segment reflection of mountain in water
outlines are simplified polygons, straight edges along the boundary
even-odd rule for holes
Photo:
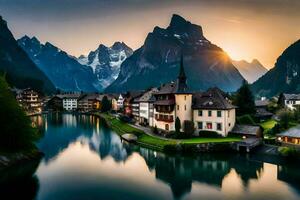
[[[300,170],[299,165],[287,165],[283,166],[278,166],[277,172],[277,176],[278,180],[284,181],[284,182],[288,183],[291,187],[295,189],[298,194],[300,194]]]
[[[125,161],[130,153],[130,148],[123,148],[126,147],[122,143],[118,135],[114,134],[110,129],[104,127],[101,122],[98,118],[92,116],[78,115],[67,114],[63,115],[57,114],[49,115],[43,120],[39,118],[41,117],[34,118],[35,123],[39,126],[40,129],[45,131],[44,133],[44,137],[39,141],[38,146],[45,154],[45,161],[49,163],[49,160],[54,159],[59,153],[63,151],[72,143],[79,141],[83,144],[88,145],[91,150],[97,152],[102,160],[109,156],[113,157],[115,161]]]
[[[229,173],[231,169],[234,169],[243,181],[246,186],[250,179],[258,179],[260,174],[259,172],[263,170],[263,163],[255,162],[233,155],[224,155],[204,154],[198,157],[176,156],[172,156],[154,152],[146,149],[141,149],[140,153],[144,158],[150,170],[155,170],[156,178],[161,180],[170,185],[172,191],[175,198],[180,198],[185,194],[190,192],[194,181],[211,185],[220,188],[222,187],[222,182],[225,176]]]
[[[4,198],[11,199],[35,199],[37,192],[39,188],[39,181],[37,177],[34,174],[40,162],[40,160],[36,160],[36,161],[27,162],[10,168],[8,170],[0,171],[0,192],[1,198],[6,199]]]

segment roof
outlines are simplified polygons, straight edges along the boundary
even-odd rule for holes
[[[153,88],[151,89],[146,92],[140,97],[134,100],[137,102],[148,102],[152,101],[151,102],[155,101],[154,93],[158,92],[158,89],[157,88]]]
[[[258,131],[260,130],[260,126],[244,125],[235,125],[235,126],[231,132],[231,133],[243,135],[252,135],[256,136]]]
[[[55,95],[58,97],[62,99],[73,98],[78,98],[82,95],[78,93],[73,93],[71,94],[61,94]]]
[[[285,99],[288,100],[300,100],[300,94],[283,94]]]
[[[256,100],[255,102],[255,106],[257,107],[261,107],[266,106],[271,102],[268,100]]]
[[[212,88],[202,93],[194,93],[193,98],[193,109],[217,109],[224,110],[233,109],[237,107],[235,106],[233,106],[225,96],[225,93],[221,90],[218,88]]]
[[[292,128],[287,130],[287,131],[282,132],[284,133],[277,134],[277,136],[285,136],[289,137],[300,138],[300,125],[297,126]]]
[[[79,99],[77,100],[81,101],[92,100],[96,100],[94,99],[101,101],[103,97],[102,95],[102,98],[100,99],[101,96],[98,94],[93,93],[91,94],[87,94],[81,95]]]

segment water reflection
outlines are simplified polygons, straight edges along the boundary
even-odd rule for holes
[[[37,170],[40,186],[37,199],[81,199],[88,196],[92,199],[100,197],[104,199],[220,199],[300,199],[299,187],[300,177],[299,166],[292,166],[284,165],[278,166],[258,161],[250,156],[231,154],[204,154],[194,157],[173,155],[169,155],[130,145],[121,142],[119,136],[115,134],[109,129],[104,127],[99,119],[89,116],[63,115],[43,116],[43,120],[34,118],[45,132],[45,136],[38,144],[41,150],[45,153],[45,157]]]

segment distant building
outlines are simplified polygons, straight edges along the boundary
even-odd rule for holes
[[[56,96],[51,97],[46,103],[46,106],[45,106],[48,111],[62,111],[63,109],[63,99],[61,97],[54,95]]]
[[[103,96],[102,94],[102,96],[98,94],[82,94],[78,99],[78,105],[77,109],[80,111],[89,112],[87,111],[100,110],[101,108],[101,103]]]
[[[62,105],[64,110],[69,111],[73,111],[77,110],[78,106],[78,100],[81,95],[82,94],[76,93],[71,93],[69,94],[63,94],[55,95],[59,98],[62,99]]]
[[[285,145],[296,145],[300,147],[300,126],[296,126],[298,127],[295,127],[285,131],[282,133],[276,135],[277,141],[278,141]]]
[[[33,112],[41,112],[42,108],[42,103],[40,95],[38,92],[30,88],[26,88],[28,89],[21,90],[17,95],[16,98],[17,100],[20,104],[26,111]]]
[[[123,94],[120,94],[117,100],[117,110],[120,110],[124,108],[124,100],[125,100],[123,96],[121,95]]]
[[[268,109],[268,104],[269,106],[270,102],[268,99],[263,98],[260,100],[256,100],[255,102],[255,106],[256,112],[255,117],[259,119],[260,120],[265,120],[271,118],[273,115],[274,114],[270,112],[266,109]]]
[[[133,116],[133,105],[136,106],[135,101],[135,99],[139,98],[143,93],[143,92],[138,91],[136,92],[127,92],[124,96],[123,106],[124,110],[124,114],[128,116]]]
[[[141,97],[137,99],[135,103],[139,106],[137,107],[136,107],[139,112],[138,118],[139,123],[143,124],[144,125],[148,125],[153,126],[154,122],[154,105],[155,99],[154,94],[158,92],[158,89],[156,88],[151,88],[151,89],[145,92]]]
[[[283,102],[285,106],[286,107],[292,110],[295,109],[295,106],[300,106],[300,94],[283,94]]]

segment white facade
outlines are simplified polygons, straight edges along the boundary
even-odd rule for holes
[[[235,113],[235,109],[232,109],[228,110],[195,110],[193,111],[193,115],[195,127],[196,132],[198,133],[202,130],[211,131],[217,132],[223,136],[227,136],[228,134],[233,128],[235,124],[236,115]]]
[[[68,111],[75,110],[77,109],[77,104],[78,106],[77,102],[77,98],[64,98],[63,101],[63,108]]]
[[[124,106],[124,100],[125,100],[121,94],[120,94],[118,99],[117,102],[117,108],[118,110],[123,108]]]
[[[293,110],[296,108],[293,106],[300,106],[300,100],[284,100],[285,106],[290,109]]]
[[[187,121],[192,121],[192,94],[176,94],[175,96],[175,100],[176,104],[175,109],[176,116],[175,119],[178,117],[180,120],[182,129],[180,130],[183,131],[183,125],[184,121],[189,120]]]

